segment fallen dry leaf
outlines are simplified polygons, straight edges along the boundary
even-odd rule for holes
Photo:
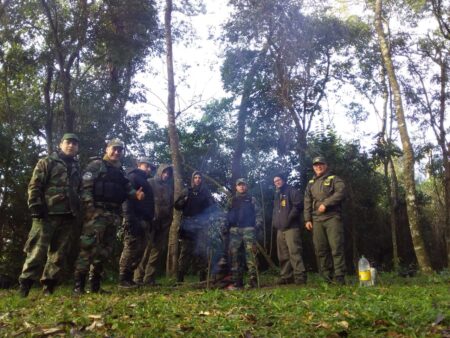
[[[321,328],[330,329],[331,327],[331,325],[325,322],[321,322],[317,324],[316,327],[317,328]]]
[[[102,317],[102,315],[88,315],[88,318],[93,319],[95,320],[103,318]]]
[[[349,327],[349,323],[346,321],[341,321],[336,323],[341,327],[345,329],[348,329]]]
[[[41,334],[44,336],[46,336],[59,333],[63,333],[66,331],[62,328],[58,327],[53,327],[55,328],[44,329]]]
[[[87,331],[93,331],[97,329],[101,328],[105,325],[104,324],[102,321],[94,320],[92,324],[87,327],[86,328]]]

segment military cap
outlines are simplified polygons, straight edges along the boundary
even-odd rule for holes
[[[326,159],[322,156],[318,156],[314,158],[312,164],[313,162],[313,165],[318,163],[327,164],[327,163]]]
[[[79,142],[79,139],[77,135],[73,133],[66,133],[62,136],[61,141],[61,142],[65,140],[70,140],[68,139],[75,140],[78,142]]]
[[[109,141],[108,140],[107,147],[118,147],[123,148],[125,147],[123,141],[119,140],[121,139],[115,138],[113,139]]]
[[[145,163],[152,167],[154,167],[154,166],[148,157],[143,157],[145,156],[138,158],[137,164]]]
[[[243,178],[240,178],[236,180],[236,185],[243,184],[247,185],[247,181]]]

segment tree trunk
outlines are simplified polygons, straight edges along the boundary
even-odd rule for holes
[[[440,92],[439,99],[440,97],[439,120],[439,133],[438,142],[442,152],[444,172],[444,187],[445,209],[445,227],[444,231],[446,239],[447,253],[447,267],[450,267],[450,160],[449,162],[450,151],[449,146],[446,141],[446,131],[444,122],[446,114],[446,96],[447,98],[446,88],[448,83],[447,62],[443,58],[439,65],[441,73],[440,76]]]
[[[44,99],[46,112],[45,123],[45,134],[48,154],[51,154],[53,149],[53,108],[51,102],[51,97],[50,93],[51,89],[51,85],[53,78],[54,67],[53,64],[53,60],[48,62],[46,69],[47,73],[46,80],[44,86]]]
[[[182,173],[182,163],[179,144],[179,140],[175,117],[175,88],[173,62],[172,35],[171,27],[172,9],[172,0],[166,0],[165,15],[165,25],[166,57],[168,80],[168,131],[173,169],[174,185],[174,195],[176,200],[181,193],[183,188]],[[166,269],[167,276],[175,276],[178,266],[178,233],[181,220],[181,212],[175,210],[172,224],[169,232],[168,251]]]
[[[389,202],[390,214],[391,236],[392,240],[393,258],[393,267],[394,271],[399,271],[399,261],[397,239],[397,225],[398,193],[398,183],[394,165],[392,159],[389,157],[385,163],[385,176],[387,181],[386,185]]]
[[[230,184],[233,188],[236,180],[244,175],[242,168],[242,158],[245,148],[245,131],[248,113],[250,95],[252,94],[254,79],[260,67],[260,61],[266,54],[270,45],[266,42],[254,61],[244,81],[244,85],[240,103],[238,115],[236,141],[232,159],[231,169],[232,175]]]
[[[429,261],[428,255],[425,249],[424,242],[419,230],[419,217],[416,200],[416,193],[414,171],[414,154],[407,128],[406,122],[400,90],[390,52],[383,28],[382,19],[382,0],[376,0],[375,7],[375,25],[383,63],[386,69],[390,85],[392,89],[394,100],[394,107],[402,145],[403,150],[404,176],[408,219],[415,252],[420,270],[427,273],[432,271]]]

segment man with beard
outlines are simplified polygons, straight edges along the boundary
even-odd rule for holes
[[[200,281],[206,281],[207,264],[208,222],[208,210],[215,202],[210,192],[204,183],[202,173],[198,171],[193,171],[191,182],[191,187],[180,196],[175,203],[175,208],[182,211],[182,220],[180,228],[180,238],[181,242],[178,263],[177,282],[180,283],[184,281],[184,277],[190,265],[191,260],[195,258],[199,274]]]

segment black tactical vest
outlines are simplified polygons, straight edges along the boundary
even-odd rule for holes
[[[94,198],[95,202],[99,202],[114,203],[121,204],[127,199],[126,185],[128,181],[124,176],[123,171],[119,168],[114,167],[106,164],[107,171],[101,173],[94,181],[94,190],[93,188]]]

